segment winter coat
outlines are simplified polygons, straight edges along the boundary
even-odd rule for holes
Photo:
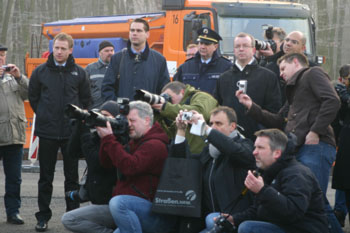
[[[236,84],[240,80],[247,80],[247,89],[246,93],[250,96],[252,100],[264,109],[273,112],[277,112],[281,107],[280,89],[277,77],[270,71],[258,65],[256,61],[251,64],[246,65],[243,71],[240,71],[235,64],[232,69],[222,74],[218,80],[214,96],[218,101],[220,105],[231,107],[236,111],[238,123],[245,130],[241,133],[246,137],[254,141],[255,139],[254,132],[263,128],[258,122],[249,116],[245,116],[245,107],[240,103],[234,93],[239,89]]]
[[[26,119],[23,100],[27,99],[28,91],[28,79],[23,75],[19,80],[15,78],[9,74],[4,74],[4,76],[0,78],[0,99],[1,97],[0,106],[0,146],[3,146],[15,144],[25,144],[25,135]]]
[[[34,70],[30,79],[28,95],[30,104],[36,115],[35,132],[36,136],[52,139],[68,139],[71,133],[69,119],[64,112],[67,104],[73,104],[85,109],[89,107],[91,100],[90,83],[87,74],[83,68],[76,64],[72,55],[69,56],[65,66],[56,66],[52,53],[51,53],[46,63],[40,65]]]
[[[212,158],[209,153],[209,146],[206,146],[201,153],[196,155],[189,153],[187,141],[179,144],[172,144],[170,151],[170,156],[179,157],[191,157],[199,159],[202,165],[203,179],[202,178],[203,186],[203,217],[209,213],[214,212],[236,213],[244,210],[252,204],[252,198],[250,194],[245,196],[241,199],[238,199],[244,187],[244,181],[247,175],[247,171],[251,169],[255,169],[255,160],[252,154],[253,148],[253,144],[249,139],[245,139],[238,135],[233,138],[228,137],[213,128],[208,135],[208,142],[212,143],[221,153],[217,159]]]
[[[348,88],[347,95],[341,96],[341,108],[338,113],[339,118],[337,119],[341,122],[341,127],[338,139],[338,149],[337,151],[335,165],[333,169],[332,184],[332,188],[335,189],[350,191],[350,180],[347,175],[350,167],[350,145],[349,141],[350,135],[350,108],[349,104],[350,100],[350,91]]]
[[[179,81],[192,86],[199,90],[204,91],[208,93],[213,94],[216,83],[220,75],[232,67],[232,62],[229,60],[221,56],[219,56],[217,52],[214,52],[211,61],[207,64],[201,62],[201,57],[198,51],[194,58],[186,60],[186,62],[179,67],[176,74],[174,76],[174,81]]]
[[[147,43],[144,51],[139,55],[134,54],[131,49],[131,45],[129,40],[127,48],[113,55],[103,80],[101,94],[104,101],[111,100],[117,100],[117,97],[129,98],[130,100],[134,100],[135,90],[139,89],[143,89],[155,94],[160,94],[162,89],[170,80],[166,61],[163,55],[156,51],[149,48]]]
[[[158,123],[154,123],[152,127],[143,137],[129,142],[130,152],[127,152],[121,144],[116,139],[115,135],[109,135],[102,138],[99,153],[101,163],[104,167],[109,168],[115,167],[125,176],[117,182],[112,196],[119,195],[131,195],[140,197],[150,201],[153,200],[162,170],[165,161],[168,155],[167,146],[169,139]]]
[[[331,83],[328,75],[319,67],[313,67],[311,68],[304,68],[296,72],[287,82],[286,91],[287,101],[277,114],[271,113],[265,110],[262,110],[258,105],[254,103],[247,113],[250,116],[269,128],[275,128],[284,129],[286,133],[293,132],[297,137],[297,146],[301,146],[304,144],[306,135],[311,131],[317,133],[322,141],[331,145],[335,146],[334,134],[330,125],[335,117],[340,106],[340,101]]]
[[[324,209],[324,205],[323,194],[315,177],[311,170],[295,160],[295,156],[287,150],[278,160],[263,172],[264,187],[256,195],[254,203],[251,207],[244,212],[232,215],[236,226],[246,220],[250,220],[263,221],[275,224],[281,227],[287,233],[324,233],[328,232],[327,221]]]
[[[175,120],[180,110],[194,110],[202,114],[207,123],[210,117],[210,112],[218,105],[216,100],[212,96],[205,92],[197,90],[189,85],[186,85],[183,98],[179,104],[173,104],[169,102],[166,103],[163,110],[160,113],[160,120],[162,127],[167,131],[169,138],[175,138],[176,133],[177,129],[176,127]],[[188,141],[190,148],[191,152],[196,154],[200,153],[203,149],[205,145],[204,140],[199,136],[194,135],[190,133],[190,125],[186,130],[186,137]]]
[[[101,95],[101,90],[102,82],[103,80],[109,64],[105,64],[100,60],[96,61],[98,62],[90,63],[85,69],[88,74],[89,74],[91,91],[92,100],[92,104],[89,109],[100,108],[103,103],[104,103],[103,99]]]

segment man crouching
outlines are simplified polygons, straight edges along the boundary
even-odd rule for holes
[[[243,212],[229,216],[228,220],[237,227],[239,233],[258,233],[262,232],[266,233],[303,232],[328,232],[326,216],[324,210],[323,194],[315,177],[311,170],[297,161],[293,155],[294,146],[291,139],[287,146],[288,139],[286,135],[281,131],[277,129],[269,129],[256,132],[255,150],[253,151],[256,161],[256,166],[262,170],[262,176],[256,177],[253,173],[249,171],[245,181],[245,186],[256,195],[254,205]]]
[[[120,232],[155,232],[166,232],[173,227],[173,218],[165,215],[159,215],[151,212],[152,201],[154,197],[164,163],[168,154],[167,149],[168,137],[158,123],[153,123],[153,110],[149,104],[141,101],[132,101],[130,104],[130,111],[127,117],[129,124],[129,137],[131,139],[126,147],[119,143],[113,134],[111,126],[107,121],[107,127],[97,127],[97,131],[101,139],[101,145],[99,154],[102,165],[107,168],[114,166],[123,174],[119,178],[113,193],[114,197],[110,200],[109,207],[114,220]]]

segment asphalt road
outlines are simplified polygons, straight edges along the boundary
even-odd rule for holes
[[[37,203],[37,182],[39,177],[39,173],[34,173],[22,172],[22,189],[21,193],[22,199],[22,206],[20,210],[20,214],[25,221],[25,225],[12,225],[6,223],[6,217],[3,200],[4,192],[4,178],[2,162],[0,160],[0,233],[32,233],[36,232],[34,228],[36,224],[35,214],[38,210]],[[61,233],[69,232],[63,226],[60,221],[61,217],[65,211],[64,191],[63,186],[64,181],[63,170],[63,165],[62,161],[58,161],[56,167],[53,195],[51,204],[51,208],[53,213],[52,219],[48,223],[49,228],[48,232]],[[334,203],[334,197],[335,191],[329,188],[327,193],[330,203]],[[80,161],[79,168],[80,174],[82,174],[85,168],[85,161]],[[344,233],[350,233],[350,229],[348,217],[346,218],[346,226],[344,229]],[[24,161],[23,164],[29,164],[29,161]]]

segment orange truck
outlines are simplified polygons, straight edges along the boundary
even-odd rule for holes
[[[112,40],[127,41],[129,34],[129,24],[131,20],[141,17],[147,20],[150,26],[150,36],[148,40],[149,46],[163,54],[167,61],[169,72],[171,76],[176,72],[176,68],[185,61],[185,50],[187,45],[196,42],[197,35],[196,31],[200,28],[206,26],[216,30],[223,39],[219,47],[219,53],[233,60],[233,39],[240,32],[246,32],[252,34],[256,39],[263,40],[264,31],[267,25],[283,28],[288,33],[295,30],[302,31],[307,38],[306,52],[310,59],[316,61],[315,24],[308,6],[303,4],[295,3],[264,0],[163,0],[161,12],[140,14],[90,17],[77,18],[46,23],[42,24],[42,33],[51,43],[54,36],[61,32],[65,32],[71,35],[74,39],[73,55],[77,63],[84,67],[88,64],[97,60],[98,55],[97,51],[98,45],[88,46],[105,39]],[[25,64],[26,72],[29,77],[36,66],[45,62],[46,58],[32,58],[27,55]],[[33,114],[30,105],[26,102],[26,110],[28,122],[27,129],[27,140],[26,149],[29,145]],[[75,50],[82,52],[74,54]],[[91,53],[86,55],[86,51]]]

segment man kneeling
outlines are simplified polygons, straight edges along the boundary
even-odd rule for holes
[[[277,129],[269,129],[256,132],[255,149],[253,153],[255,157],[257,167],[263,171],[262,176],[255,177],[253,173],[249,171],[245,181],[246,187],[251,191],[256,194],[254,205],[245,211],[232,216],[228,216],[228,220],[238,228],[238,233],[258,233],[262,232],[267,233],[271,232],[275,233],[292,232],[328,232],[326,216],[324,210],[323,194],[315,177],[309,168],[296,161],[293,155],[293,144],[291,139],[287,145],[288,139],[286,135],[281,131]]]

